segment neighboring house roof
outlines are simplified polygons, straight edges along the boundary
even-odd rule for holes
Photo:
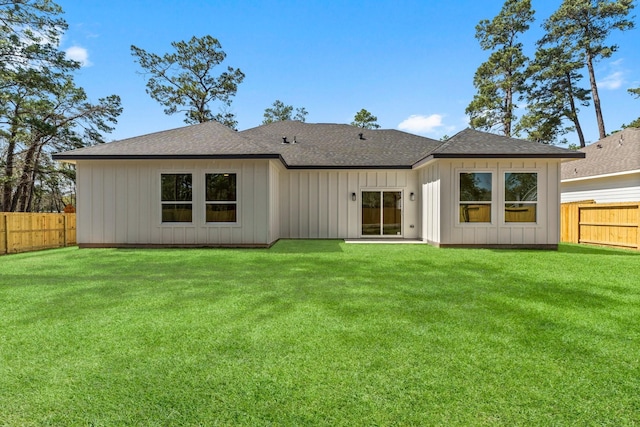
[[[608,136],[577,151],[585,154],[586,158],[563,165],[561,179],[566,180],[576,179],[621,173],[640,170],[640,128],[628,128]]]
[[[128,159],[188,158],[278,158],[289,168],[411,168],[435,158],[470,158],[582,158],[584,154],[552,146],[490,134],[469,129],[463,131],[444,142],[395,130],[370,130],[343,124],[312,124],[295,121],[281,121],[257,127],[240,132],[236,132],[216,122],[209,122],[93,146],[54,155],[55,160]]]

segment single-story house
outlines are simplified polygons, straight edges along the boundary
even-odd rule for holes
[[[443,142],[395,130],[369,130],[342,124],[312,124],[295,121],[282,121],[238,132],[214,122],[205,123],[56,154],[54,159],[77,165],[77,242],[83,247],[222,246],[268,247],[279,239],[409,239],[447,247],[499,247],[556,248],[559,240],[560,169],[562,160],[582,158],[584,153],[467,129]]]
[[[629,202],[640,201],[640,128],[627,128],[578,150],[587,156],[583,159],[564,164],[562,168],[561,183],[561,199],[562,203],[589,200],[593,200],[598,203]]]

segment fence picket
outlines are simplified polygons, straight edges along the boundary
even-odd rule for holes
[[[561,207],[561,241],[571,243],[582,243],[619,248],[628,248],[640,250],[640,202],[613,203],[597,204],[592,201],[582,202],[563,203]]]
[[[34,251],[44,249],[76,245],[76,213],[26,213],[0,212],[0,255],[5,254]]]

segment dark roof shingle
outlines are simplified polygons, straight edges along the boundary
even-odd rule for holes
[[[481,157],[485,158],[498,157],[546,157],[569,158],[582,158],[583,155],[563,148],[550,145],[483,132],[467,128],[450,138],[432,153],[435,158]]]
[[[640,170],[640,128],[628,128],[608,136],[579,150],[586,155],[586,158],[563,165],[561,179],[564,180],[581,178]]]
[[[290,168],[411,168],[424,161],[435,158],[480,157],[537,157],[570,158],[584,155],[556,147],[494,135],[468,129],[444,142],[395,130],[368,130],[344,124],[312,124],[295,121],[282,121],[238,132],[232,130],[216,122],[204,123],[84,148],[54,155],[55,160],[186,158],[279,158]],[[287,137],[287,143],[283,143],[283,137]]]
[[[439,141],[395,130],[368,130],[344,124],[312,124],[295,121],[281,121],[239,132],[253,141],[259,141],[280,153],[289,167],[384,167],[409,167],[440,145]],[[285,136],[288,142],[296,141],[296,143],[282,143]]]
[[[134,158],[179,157],[217,155],[233,156],[238,155],[263,154],[274,154],[277,158],[277,153],[269,151],[269,148],[240,136],[239,133],[215,121],[173,129],[79,149],[59,154],[54,157],[59,159],[110,158],[130,157]]]

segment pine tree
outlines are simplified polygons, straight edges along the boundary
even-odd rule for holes
[[[213,75],[213,69],[225,60],[226,55],[217,39],[209,35],[200,38],[193,37],[188,41],[171,42],[175,52],[159,56],[132,45],[131,50],[136,62],[144,69],[144,73],[150,76],[147,82],[147,93],[155,100],[165,107],[164,111],[168,116],[180,112],[185,112],[185,123],[192,124],[215,120],[233,128],[237,125],[234,115],[226,109],[230,106],[239,85],[245,77],[241,70],[229,67],[218,76]],[[221,103],[221,112],[215,116],[211,110],[211,104],[217,101]]]
[[[596,115],[600,139],[606,137],[606,132],[594,69],[594,63],[600,59],[609,58],[617,49],[617,45],[607,45],[606,41],[610,34],[615,30],[625,31],[633,28],[635,23],[627,17],[634,6],[633,0],[564,0],[560,7],[543,25],[547,33],[541,42],[548,44],[560,44],[569,46],[575,56],[587,67],[591,89],[591,94]]]
[[[516,106],[515,101],[525,89],[527,58],[524,54],[522,44],[518,41],[518,37],[529,29],[529,25],[534,19],[534,12],[531,8],[530,0],[506,0],[499,14],[491,20],[482,20],[476,27],[476,36],[483,50],[492,51],[487,62],[480,65],[474,76],[474,85],[478,91],[474,98],[465,111],[470,117],[470,124],[472,128],[487,130],[499,130],[506,136],[511,136],[513,127],[517,119],[514,113]]]

